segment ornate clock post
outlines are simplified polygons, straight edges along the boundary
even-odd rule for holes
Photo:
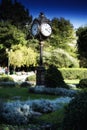
[[[45,67],[43,65],[43,48],[44,40],[48,38],[51,34],[52,33],[52,29],[50,23],[50,22],[45,16],[43,13],[40,13],[39,17],[36,19],[34,19],[34,20],[31,27],[31,32],[33,36],[39,40],[40,50],[40,57],[39,66],[37,67],[36,80],[36,85],[38,86],[45,85]]]

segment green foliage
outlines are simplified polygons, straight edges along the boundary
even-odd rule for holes
[[[12,47],[12,46],[21,44],[22,45],[26,45],[27,43],[26,38],[25,40],[25,35],[22,31],[18,29],[14,26],[12,25],[8,22],[0,22],[0,64],[2,64],[4,62],[6,65],[7,63],[5,63],[6,61],[7,58],[6,58],[8,54],[9,52],[10,54],[10,51]],[[8,53],[6,51],[7,47],[9,51],[8,52]]]
[[[76,96],[69,104],[65,109],[64,119],[63,122],[63,126],[62,130],[87,130],[87,121],[86,123],[87,117],[87,92],[83,92],[77,95]]]
[[[36,79],[36,75],[31,75],[33,76],[28,76],[26,79],[26,81],[30,81],[30,82],[34,81],[35,83]]]
[[[31,83],[26,82],[22,82],[24,83],[21,83],[20,87],[24,88],[28,88],[32,86]]]
[[[52,87],[50,88],[54,87],[52,88],[59,87],[63,87],[67,86],[65,83],[61,73],[56,67],[57,66],[51,65],[50,65],[46,72],[45,79],[46,88],[47,87]]]
[[[37,53],[33,51],[35,50],[33,50],[29,47],[18,45],[17,46],[13,46],[12,51],[10,53],[10,64],[14,66],[15,67],[20,67],[26,65],[28,67],[30,65],[35,65],[36,63],[36,61]]]
[[[34,128],[39,129],[36,127],[39,127],[35,124],[31,124],[25,125],[18,126],[20,125],[13,125],[5,124],[1,124],[0,126],[0,130],[23,130],[32,129],[36,129]]]
[[[15,87],[16,85],[16,84],[13,79],[13,78],[9,76],[3,75],[4,76],[0,76],[0,88],[7,88],[9,86],[11,88]]]
[[[4,75],[2,76],[0,76],[0,82],[3,82],[14,81],[12,77]]]
[[[12,100],[13,97],[17,96],[21,97],[21,100],[36,99],[42,99],[40,98],[47,99],[54,99],[58,97],[59,96],[54,95],[50,95],[46,94],[47,95],[41,94],[35,94],[28,92],[28,88],[19,88],[15,87],[9,88],[9,86],[5,88],[0,88],[0,98],[5,98],[3,99],[10,100],[8,99]]]
[[[58,67],[79,67],[79,63],[77,59],[77,55],[76,40],[77,40],[76,33],[72,25],[69,20],[67,20],[63,18],[56,18],[52,19],[52,34],[50,38],[49,40],[48,38],[46,45],[49,45],[48,48],[44,54],[45,62],[45,64],[53,64],[57,66]]]
[[[70,79],[66,79],[64,80],[66,84],[79,84],[79,79],[74,79],[68,80]]]
[[[15,25],[17,28],[22,30],[22,33],[23,31],[26,35],[26,39],[28,36],[28,38],[32,37],[30,35],[30,32],[29,31],[32,20],[32,15],[31,17],[30,13],[28,9],[26,9],[26,7],[16,0],[12,1],[14,0],[8,0],[6,1],[2,0],[0,3],[0,21],[4,21],[5,22],[9,21],[11,24],[11,25]]]
[[[79,82],[78,86],[76,87],[81,88],[83,88],[81,89],[87,88],[87,79],[81,79]]]
[[[6,21],[10,21],[11,23],[12,24],[18,26],[16,27],[20,27],[23,28],[26,23],[30,23],[32,19],[32,17],[29,13],[29,10],[28,10],[19,2],[15,0],[14,2],[11,0],[2,0],[0,4],[0,13],[1,11],[0,16],[0,22],[1,20]]]
[[[79,54],[79,61],[80,67],[87,68],[87,58],[82,56]],[[83,53],[85,53],[84,51]]]
[[[1,17],[2,15],[4,20],[0,22],[0,56],[1,56],[0,60],[0,64],[6,62],[5,65],[7,64],[7,59],[6,48],[8,48],[10,53],[11,48],[13,49],[15,45],[23,45],[24,51],[23,48],[20,52],[20,49],[16,51],[15,52],[15,56],[11,52],[12,56],[13,57],[18,57],[18,55],[20,59],[19,64],[17,60],[19,60],[18,59],[12,58],[9,55],[9,57],[11,59],[11,64],[13,67],[13,64],[16,66],[20,67],[25,65],[26,66],[33,65],[31,64],[36,65],[37,61],[37,56],[33,55],[36,53],[34,53],[29,50],[27,52],[27,50],[24,46],[27,46],[27,48],[31,48],[37,52],[38,55],[39,51],[39,49],[38,40],[35,39],[30,36],[30,31],[29,31],[31,24],[30,24],[32,19],[30,15],[28,15],[28,13],[20,3],[16,1],[12,3],[12,1],[10,1],[10,5],[8,1],[7,2],[2,0],[0,7],[1,10],[2,8],[2,3],[5,8],[7,4],[7,8],[5,9],[7,16],[5,15],[4,14],[3,10],[2,10],[1,15]],[[53,63],[53,59],[54,61],[54,65],[56,65],[58,67],[76,67],[78,66],[78,62],[76,54],[76,49],[75,45],[76,39],[75,32],[72,25],[69,20],[67,20],[63,18],[54,18],[52,21],[52,30],[53,28],[52,36],[45,41],[44,48],[46,48],[50,51],[45,50],[44,52],[50,54],[45,55],[44,58],[44,64],[48,64],[49,65]],[[26,54],[26,58],[23,60],[22,60],[23,58],[21,57],[25,57]],[[25,23],[27,23],[26,27],[24,27]],[[33,54],[31,57],[29,53],[31,53]],[[15,59],[15,65],[13,62],[14,62],[13,59],[14,59]],[[8,8],[8,5],[11,7]],[[27,20],[29,20],[28,24],[27,21]],[[14,7],[14,11],[13,9]],[[8,13],[10,12],[10,14]],[[21,22],[20,20],[21,18]],[[18,9],[15,9],[16,8]],[[10,11],[9,10],[10,8]],[[22,15],[19,15],[20,14]],[[14,25],[16,26],[13,26]],[[32,57],[33,56],[35,57]]]
[[[58,128],[60,127],[63,120],[64,114],[64,108],[63,108],[61,109],[60,109],[56,111],[51,113],[45,114],[41,116],[37,119],[37,122],[41,121],[44,122],[48,122],[53,124]],[[58,129],[58,130],[59,130],[60,129]]]
[[[80,64],[81,67],[87,67],[87,26],[83,27],[78,28],[78,29],[76,33],[78,37],[77,44],[79,56]]]
[[[11,24],[9,23],[11,22],[0,22],[0,42],[4,47],[5,48],[11,48],[12,45],[19,44],[26,44],[27,43],[25,39],[26,35],[19,29],[15,26]]]
[[[87,78],[87,69],[85,68],[59,68],[60,72],[61,72],[64,79],[72,79],[70,80],[75,79],[82,79]]]
[[[54,39],[54,42],[51,44],[56,44],[54,45],[62,47],[63,44],[63,46],[66,45],[66,46],[69,45],[65,43],[73,43],[73,42],[76,38],[73,26],[70,22],[70,21],[63,18],[58,19],[60,18],[55,18],[53,19],[52,20],[53,34],[52,39]]]
[[[86,45],[87,41],[87,27],[86,26],[84,27],[80,27],[77,31],[78,40],[77,41],[78,46],[78,50],[81,55],[81,56],[86,57],[87,57],[87,46],[86,48],[87,44]]]
[[[51,54],[50,63],[52,63],[58,67],[59,68],[68,67],[66,68],[71,67],[72,68],[79,67],[79,65],[78,60],[62,49],[56,49],[52,51]],[[53,63],[53,61],[54,61],[54,62]]]
[[[22,53],[23,51],[24,59],[25,63],[23,63],[27,66],[32,65],[36,65],[36,60],[37,54],[32,48],[24,46],[24,47],[21,48]]]
[[[4,108],[4,100],[0,99],[0,125],[3,121],[2,116],[2,112]]]

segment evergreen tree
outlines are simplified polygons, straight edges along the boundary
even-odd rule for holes
[[[87,67],[87,26],[83,27],[78,28],[78,29],[76,33],[78,37],[77,43],[78,53],[78,57],[80,61],[80,66],[83,67]]]
[[[3,21],[1,20],[5,21],[9,21],[14,25],[15,25],[20,28],[22,29],[26,24],[27,23],[29,23],[29,25],[32,20],[32,17],[29,13],[28,9],[25,9],[25,8],[21,3],[16,1],[16,0],[12,2],[12,0],[2,0],[0,6],[0,21]]]

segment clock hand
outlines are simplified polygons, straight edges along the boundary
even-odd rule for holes
[[[50,29],[49,31],[47,28],[44,29],[50,33]]]

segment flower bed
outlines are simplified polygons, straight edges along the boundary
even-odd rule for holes
[[[8,123],[17,125],[26,124],[30,123],[32,118],[36,118],[44,113],[47,113],[55,111],[62,108],[65,104],[70,102],[73,99],[69,97],[61,97],[59,98],[58,98],[54,100],[43,99],[33,100],[29,100],[22,102],[24,101],[15,101],[11,102],[3,103],[2,108],[0,109],[1,113],[0,111],[0,118],[2,119],[0,119],[4,124],[4,122],[10,124]]]

